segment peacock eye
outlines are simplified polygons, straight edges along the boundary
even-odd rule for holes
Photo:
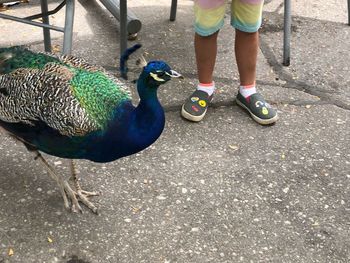
[[[165,72],[163,71],[159,71],[161,72],[157,72],[157,74],[160,78],[161,77],[165,75]]]

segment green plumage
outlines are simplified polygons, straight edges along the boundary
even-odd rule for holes
[[[33,53],[32,51],[25,49],[21,47],[17,47],[13,48],[1,48],[0,53],[5,53],[3,54],[9,53],[13,56],[7,60],[5,66],[1,68],[1,74],[7,74],[19,68],[41,69],[48,63],[52,62],[62,64],[57,58],[49,56],[43,53]],[[21,56],[17,56],[18,53]]]
[[[124,101],[130,100],[130,97],[128,93],[121,89],[110,79],[100,72],[90,72],[83,70],[77,70],[75,74],[70,83],[73,88],[74,96],[79,100],[80,104],[95,121],[103,128],[112,117],[113,112],[116,105],[121,103]]]

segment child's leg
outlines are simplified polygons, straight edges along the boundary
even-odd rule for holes
[[[258,48],[258,30],[261,24],[262,14],[263,0],[232,0],[232,17],[231,24],[236,29],[235,50],[236,59],[240,77],[241,86],[250,86],[255,84],[256,74],[256,68]]]
[[[258,32],[248,33],[250,32],[244,32],[237,29],[236,28],[235,47],[235,52],[240,81],[240,94],[246,98],[256,93],[255,83],[256,77],[256,70],[258,47],[258,41],[259,39]]]
[[[250,33],[244,32],[237,29],[236,28],[235,47],[235,52],[236,58],[240,79],[240,84],[243,86],[248,86],[254,84],[256,79],[256,69],[259,39],[258,32]]]
[[[215,63],[217,51],[217,40],[218,32],[217,32],[209,36],[201,36],[195,32],[195,41],[194,39],[195,47],[196,61],[197,65],[198,79],[200,83],[213,83],[213,74]]]
[[[215,64],[217,49],[217,40],[218,32],[223,25],[224,21],[225,9],[226,0],[195,0],[194,8],[195,12],[195,50],[199,83],[196,89],[188,99],[187,99],[182,107],[181,113],[184,118],[193,121],[198,121],[202,120],[206,113],[208,104],[211,100],[215,88],[213,80],[213,73]]]
[[[232,0],[232,19],[231,24],[236,28],[235,51],[237,64],[240,77],[240,85],[238,94],[236,100],[238,105],[247,110],[251,115],[254,120],[261,124],[270,124],[276,122],[278,118],[275,110],[271,108],[269,104],[265,102],[264,98],[256,92],[255,82],[256,78],[256,69],[259,39],[258,30],[261,24],[262,9],[263,5],[263,0]]]

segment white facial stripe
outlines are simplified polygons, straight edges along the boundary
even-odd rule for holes
[[[150,76],[151,76],[157,81],[164,82],[165,80],[158,77],[158,75],[154,73],[150,72]]]

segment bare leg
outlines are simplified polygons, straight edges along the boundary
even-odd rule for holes
[[[247,33],[236,29],[235,48],[235,52],[238,69],[240,77],[240,84],[245,86],[246,85],[250,85],[255,83],[256,77],[256,70],[257,58],[259,43],[259,37],[258,32],[252,33]]]
[[[259,32],[250,33],[244,32],[236,29],[235,50],[236,59],[240,78],[241,85],[249,85],[254,83],[256,78],[256,70],[257,58],[259,43]],[[199,83],[211,83],[213,79],[213,74],[217,51],[217,41],[218,31],[212,35],[204,37],[197,34],[195,34],[195,48]]]
[[[213,80],[213,74],[215,63],[217,51],[217,40],[218,32],[211,35],[203,37],[195,33],[195,48],[196,60],[197,64],[198,78],[200,83],[211,83]]]

